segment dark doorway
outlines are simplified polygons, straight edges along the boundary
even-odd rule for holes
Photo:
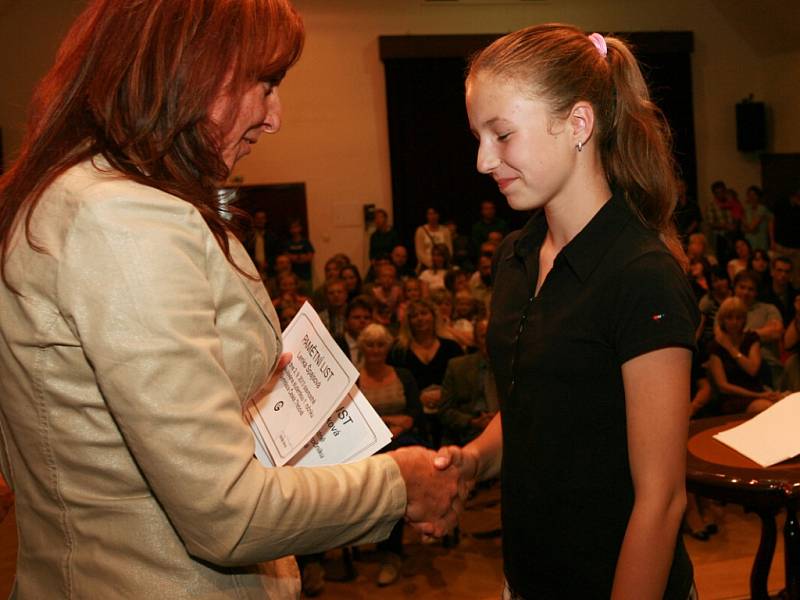
[[[447,35],[442,36],[383,36],[379,39],[381,56],[385,67],[393,200],[395,226],[405,241],[410,244],[415,228],[423,222],[426,208],[431,204],[440,210],[443,219],[453,218],[462,233],[468,234],[472,223],[477,220],[480,202],[487,198],[496,200],[498,214],[518,228],[528,215],[511,211],[492,180],[475,170],[477,143],[469,131],[464,100],[464,77],[468,57],[500,35]],[[651,88],[653,97],[666,116],[673,131],[676,159],[690,195],[696,195],[697,185],[691,75],[691,53],[693,49],[693,36],[691,32],[634,33],[618,34],[632,44]]]

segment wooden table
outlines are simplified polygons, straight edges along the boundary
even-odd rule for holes
[[[797,520],[797,510],[800,499],[800,457],[768,468],[762,467],[713,438],[714,434],[733,427],[747,419],[744,414],[693,420],[690,425],[687,467],[687,490],[701,496],[741,505],[748,511],[755,512],[761,518],[762,529],[760,542],[751,573],[750,582],[751,599],[756,600],[768,600],[767,579],[774,554],[777,538],[775,516],[782,510],[786,510],[786,522],[784,528],[786,589],[783,597],[793,600],[800,600],[800,527]]]

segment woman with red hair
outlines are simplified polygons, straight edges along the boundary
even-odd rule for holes
[[[261,135],[280,129],[279,82],[300,55],[304,33],[300,17],[286,0],[94,0],[73,25],[52,67],[37,89],[20,158],[0,181],[0,470],[16,494],[19,541],[15,597],[287,598],[299,595],[296,565],[284,556],[385,538],[403,513],[427,532],[441,535],[454,521],[451,508],[457,501],[454,469],[441,480],[433,471],[432,452],[408,448],[350,465],[316,469],[264,468],[253,458],[253,437],[242,417],[243,404],[269,386],[285,363],[277,317],[253,263],[231,231],[231,215],[220,201],[216,189]]]

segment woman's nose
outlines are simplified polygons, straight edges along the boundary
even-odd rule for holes
[[[275,87],[267,97],[267,109],[263,124],[263,130],[267,133],[276,133],[280,130],[281,122],[282,107],[277,87]]]

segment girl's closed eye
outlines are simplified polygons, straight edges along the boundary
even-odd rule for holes
[[[507,133],[497,135],[497,140],[502,142],[503,141],[507,140],[507,139],[511,134],[511,132],[507,132]]]

